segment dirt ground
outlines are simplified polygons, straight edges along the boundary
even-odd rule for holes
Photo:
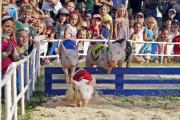
[[[146,97],[131,97],[133,98],[123,97],[103,96],[96,94],[89,103],[87,107],[74,107],[74,105],[72,101],[64,101],[62,98],[65,96],[60,96],[54,97],[49,102],[45,103],[40,107],[36,107],[34,111],[30,114],[30,119],[33,120],[180,120],[180,102],[179,100],[175,101],[161,100],[156,101],[154,100],[150,101],[146,101],[144,98]]]
[[[30,114],[30,120],[180,120],[180,97],[175,98],[177,97],[169,96],[168,98],[164,97],[146,97],[134,96],[130,97],[120,96],[117,97],[113,96],[106,96],[96,93],[92,98],[87,107],[75,107],[73,102],[71,101],[64,101],[63,98],[65,96],[57,96],[52,98],[52,99],[38,107],[36,107],[34,111]],[[180,76],[179,75],[175,76],[168,75],[168,76],[163,75],[163,76],[156,75],[154,76],[150,76],[147,78],[156,79],[156,78],[163,79],[167,78],[169,79],[180,78]],[[144,87],[143,85],[139,86],[127,86],[129,85],[123,87],[128,88],[133,88],[133,87],[137,88]],[[169,87],[171,88],[177,88],[177,90],[180,86],[178,85],[170,85]],[[127,77],[130,79],[134,78],[134,76],[132,75]],[[143,75],[144,76],[137,76],[137,78],[139,78],[144,77],[142,78],[148,77]],[[163,88],[164,87],[168,87],[167,85],[163,86],[162,87]],[[155,86],[151,85],[151,89]],[[156,86],[155,87],[160,88],[161,86]],[[107,78],[107,76],[104,77]]]

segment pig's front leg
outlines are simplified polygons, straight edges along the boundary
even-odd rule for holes
[[[122,67],[122,61],[118,61],[117,65],[118,67]]]
[[[85,65],[87,67],[93,67],[94,64],[92,62],[89,58],[86,58]]]
[[[63,71],[64,69],[64,71],[66,83],[70,83],[70,81],[68,73],[68,68],[66,67],[64,67]]]
[[[130,67],[130,63],[131,63],[133,58],[133,54],[131,54],[128,58],[126,65],[126,67]]]
[[[69,76],[70,84],[71,82],[71,80],[73,77],[74,76],[76,67],[72,67],[74,68],[71,68],[71,74]]]

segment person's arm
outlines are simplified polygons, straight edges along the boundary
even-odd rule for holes
[[[135,35],[133,33],[130,37],[130,40],[134,41],[133,40],[135,39]]]
[[[106,4],[111,7],[113,6],[113,1],[111,0],[107,1],[109,0],[100,0],[100,2]]]
[[[143,36],[144,41],[150,41],[152,39],[148,37],[146,31],[145,33],[144,31]]]
[[[114,38],[113,37],[113,22],[110,22],[110,39]]]
[[[100,6],[103,4],[98,0],[95,0],[94,3],[95,5]]]
[[[117,34],[118,22],[116,21],[114,21],[114,39],[117,39]]]
[[[143,37],[144,41],[151,41],[152,39],[153,38],[149,38],[147,35],[147,33],[148,31],[146,27],[143,32]]]
[[[127,31],[126,35],[128,36],[126,36],[128,40],[129,36],[129,22],[128,18],[126,22],[127,24],[127,28],[126,26],[127,30]]]
[[[13,61],[14,62],[21,60],[20,59],[19,55],[16,48],[14,48],[11,53],[11,58]]]
[[[5,58],[10,55],[13,49],[13,47],[10,43],[7,48],[6,47],[5,51],[2,52],[2,58]]]

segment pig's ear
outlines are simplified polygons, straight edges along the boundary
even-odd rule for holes
[[[71,79],[71,83],[74,88],[78,85],[78,82],[72,79],[74,78],[71,78]]]
[[[127,41],[125,39],[120,45],[120,46],[122,49],[126,49],[126,47]]]

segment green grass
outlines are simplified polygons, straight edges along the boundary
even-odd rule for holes
[[[32,95],[31,100],[26,103],[26,111],[25,109],[26,114],[23,116],[19,116],[19,120],[28,120],[29,118],[30,112],[32,112],[35,107],[39,106],[43,103],[48,102],[46,101],[50,100],[50,97],[45,96],[44,89],[44,83],[43,78],[44,74],[44,70],[42,67],[40,70],[40,75],[36,83],[35,87],[35,91],[33,93],[33,97]]]
[[[153,106],[155,105],[162,108],[167,109],[167,106],[171,104],[179,104],[180,100],[180,96],[171,95],[170,93],[170,95],[158,96],[115,96],[114,98],[117,102],[118,100],[118,104],[123,105],[136,106],[142,105],[143,106],[148,106],[152,105]]]

